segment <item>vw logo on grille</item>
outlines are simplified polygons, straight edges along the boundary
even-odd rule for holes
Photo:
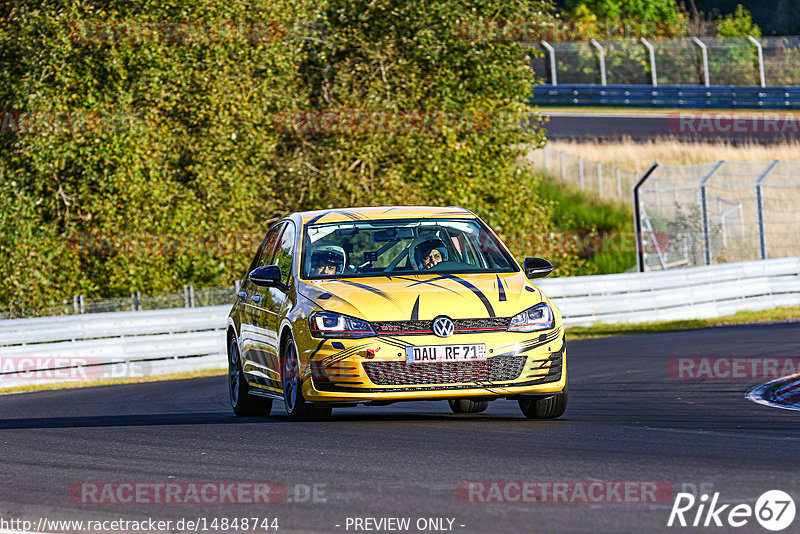
[[[438,336],[443,338],[451,336],[454,332],[454,323],[449,317],[445,316],[440,316],[433,320],[433,332]]]

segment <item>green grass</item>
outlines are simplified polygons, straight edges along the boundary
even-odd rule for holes
[[[708,328],[729,325],[774,322],[800,321],[800,306],[793,307],[782,307],[760,311],[743,311],[732,315],[709,319],[684,320],[629,324],[599,324],[587,327],[579,327],[575,326],[567,328],[567,335],[569,339],[583,339],[634,334],[642,334]]]
[[[545,175],[539,184],[539,193],[542,199],[556,202],[553,218],[554,223],[559,230],[570,235],[577,234],[581,236],[592,233],[609,234],[611,243],[619,244],[622,240],[621,236],[632,236],[634,231],[632,216],[629,207],[622,204],[603,201],[571,188]],[[624,272],[636,265],[636,255],[634,250],[620,251],[612,246],[606,252],[593,250],[588,247],[583,247],[581,256],[588,261],[589,265],[576,274],[607,274]]]

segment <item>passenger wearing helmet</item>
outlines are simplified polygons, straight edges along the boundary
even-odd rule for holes
[[[442,262],[447,260],[447,249],[444,243],[439,238],[433,238],[418,244],[415,250],[415,262],[419,269],[429,269]]]
[[[311,276],[330,276],[343,273],[346,261],[345,253],[343,248],[336,245],[327,244],[317,246],[311,254]]]

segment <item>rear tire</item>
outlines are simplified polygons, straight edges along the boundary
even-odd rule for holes
[[[453,413],[462,414],[480,413],[486,411],[489,405],[489,401],[476,401],[468,399],[452,399],[448,401]]]
[[[232,336],[228,350],[228,362],[229,366],[228,381],[228,387],[231,405],[235,415],[242,417],[251,416],[257,416],[264,417],[268,416],[271,411],[272,405],[272,399],[254,396],[249,394],[250,389],[243,371],[237,340]]]
[[[525,417],[531,419],[552,419],[560,417],[565,411],[568,400],[568,387],[566,384],[562,393],[544,398],[532,398],[518,401],[521,410]]]
[[[288,337],[283,348],[281,362],[283,391],[286,411],[292,421],[319,421],[327,419],[331,416],[332,411],[331,407],[319,407],[307,402],[304,398],[302,391],[302,382],[300,378],[299,358],[297,352],[296,346],[292,338]]]

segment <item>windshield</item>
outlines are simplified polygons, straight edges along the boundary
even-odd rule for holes
[[[487,272],[514,272],[518,270],[513,260],[502,248],[495,237],[477,220],[427,219],[421,221],[417,220],[348,222],[307,226],[305,232],[302,278],[333,278],[401,274]]]

